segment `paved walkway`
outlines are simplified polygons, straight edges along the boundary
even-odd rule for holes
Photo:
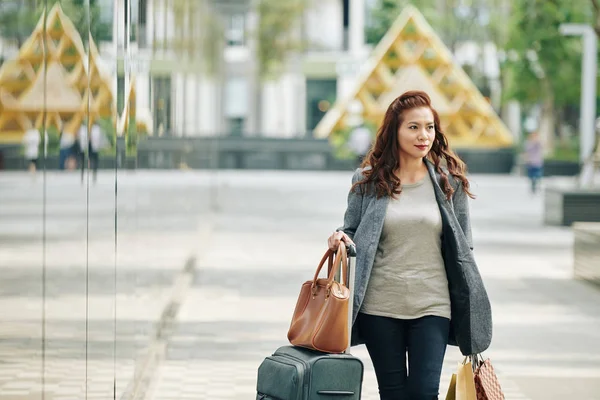
[[[134,369],[138,369],[171,295],[173,283],[193,252],[198,249],[199,222],[208,208],[208,181],[199,185],[189,183],[184,175],[173,181],[168,174],[133,175],[120,171],[118,193],[115,203],[114,177],[108,173],[101,174],[98,185],[82,186],[76,174],[47,173],[45,185],[41,175],[33,182],[27,174],[6,173],[0,176],[0,311],[0,399],[40,399],[43,384],[46,400],[94,398],[112,400],[116,388],[116,398],[123,398],[135,380]],[[115,227],[115,204],[118,210],[118,219]]]
[[[82,398],[88,377],[87,398],[107,398],[116,380],[116,398],[180,399],[245,399],[254,397],[257,367],[264,357],[286,342],[286,334],[300,284],[310,277],[325,248],[325,238],[341,223],[350,177],[350,173],[274,172],[244,172],[220,172],[217,177],[198,172],[141,172],[119,175],[116,269],[115,273],[114,186],[107,173],[88,192],[68,175],[50,175],[46,189],[46,360],[46,399]],[[530,196],[523,179],[505,176],[473,176],[473,189],[479,198],[471,203],[476,256],[492,300],[496,333],[489,355],[500,375],[507,399],[597,399],[600,391],[600,289],[571,279],[572,235],[569,229],[542,226],[542,198]],[[0,174],[0,272],[4,278],[0,283],[0,310],[0,340],[0,399],[39,399],[41,367],[42,219],[42,184],[30,182],[25,174]],[[363,399],[377,399],[376,381],[363,345],[353,349],[366,363]],[[455,347],[448,350],[441,391],[445,394],[447,382],[460,357]],[[210,212],[210,204],[216,197],[218,208]],[[218,193],[209,189],[218,180]]]

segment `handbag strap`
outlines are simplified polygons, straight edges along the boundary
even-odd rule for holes
[[[327,257],[327,252],[326,255],[328,262],[327,276],[329,277],[330,273],[331,274],[333,266],[333,257],[331,256]]]
[[[333,267],[328,271],[327,282],[327,287],[330,288],[341,264],[342,270],[340,282],[347,286],[346,278],[348,270],[347,261],[347,253],[345,243],[341,242],[338,249],[335,253],[332,250],[328,249],[321,260],[314,276],[313,281],[312,288],[316,287],[317,280],[320,272],[326,260],[329,259],[330,263],[335,254],[335,258],[333,261]]]

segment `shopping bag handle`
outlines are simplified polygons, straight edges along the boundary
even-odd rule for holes
[[[467,358],[471,363],[472,367],[474,373],[478,367],[483,364],[485,360],[484,359],[481,353],[478,353],[466,356],[465,357],[462,363],[464,366],[467,362]]]

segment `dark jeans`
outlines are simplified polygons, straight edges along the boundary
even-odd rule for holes
[[[97,152],[89,151],[88,154],[89,161],[89,165],[93,172],[93,179],[96,180],[97,176],[97,172],[99,161],[99,153]],[[83,183],[84,177],[84,173],[85,167],[84,169],[86,159],[85,157],[85,153],[81,151],[80,155],[81,169],[81,179]]]
[[[534,166],[530,165],[528,166],[527,167],[527,174],[530,180],[531,184],[531,189],[532,193],[536,193],[538,184],[543,174],[543,168],[539,166]]]
[[[70,149],[68,148],[60,148],[59,153],[59,168],[60,170],[64,170],[65,168],[65,164],[67,159],[70,154]]]
[[[449,334],[449,319],[435,316],[426,316],[421,318],[406,320],[376,316],[359,313],[357,321],[361,336],[365,339],[367,349],[372,360],[377,378],[381,400],[431,400],[438,399],[441,372]],[[406,364],[408,352],[408,371]]]

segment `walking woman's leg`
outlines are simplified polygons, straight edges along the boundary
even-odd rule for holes
[[[449,334],[449,319],[435,316],[426,316],[421,318],[408,321],[407,331],[408,359],[408,375],[407,384],[411,400],[437,400],[438,398],[441,372]]]
[[[374,366],[381,400],[409,400],[406,384],[407,373],[406,366],[406,325],[404,320],[370,315],[359,313],[358,320],[360,334],[365,340],[367,349]]]

